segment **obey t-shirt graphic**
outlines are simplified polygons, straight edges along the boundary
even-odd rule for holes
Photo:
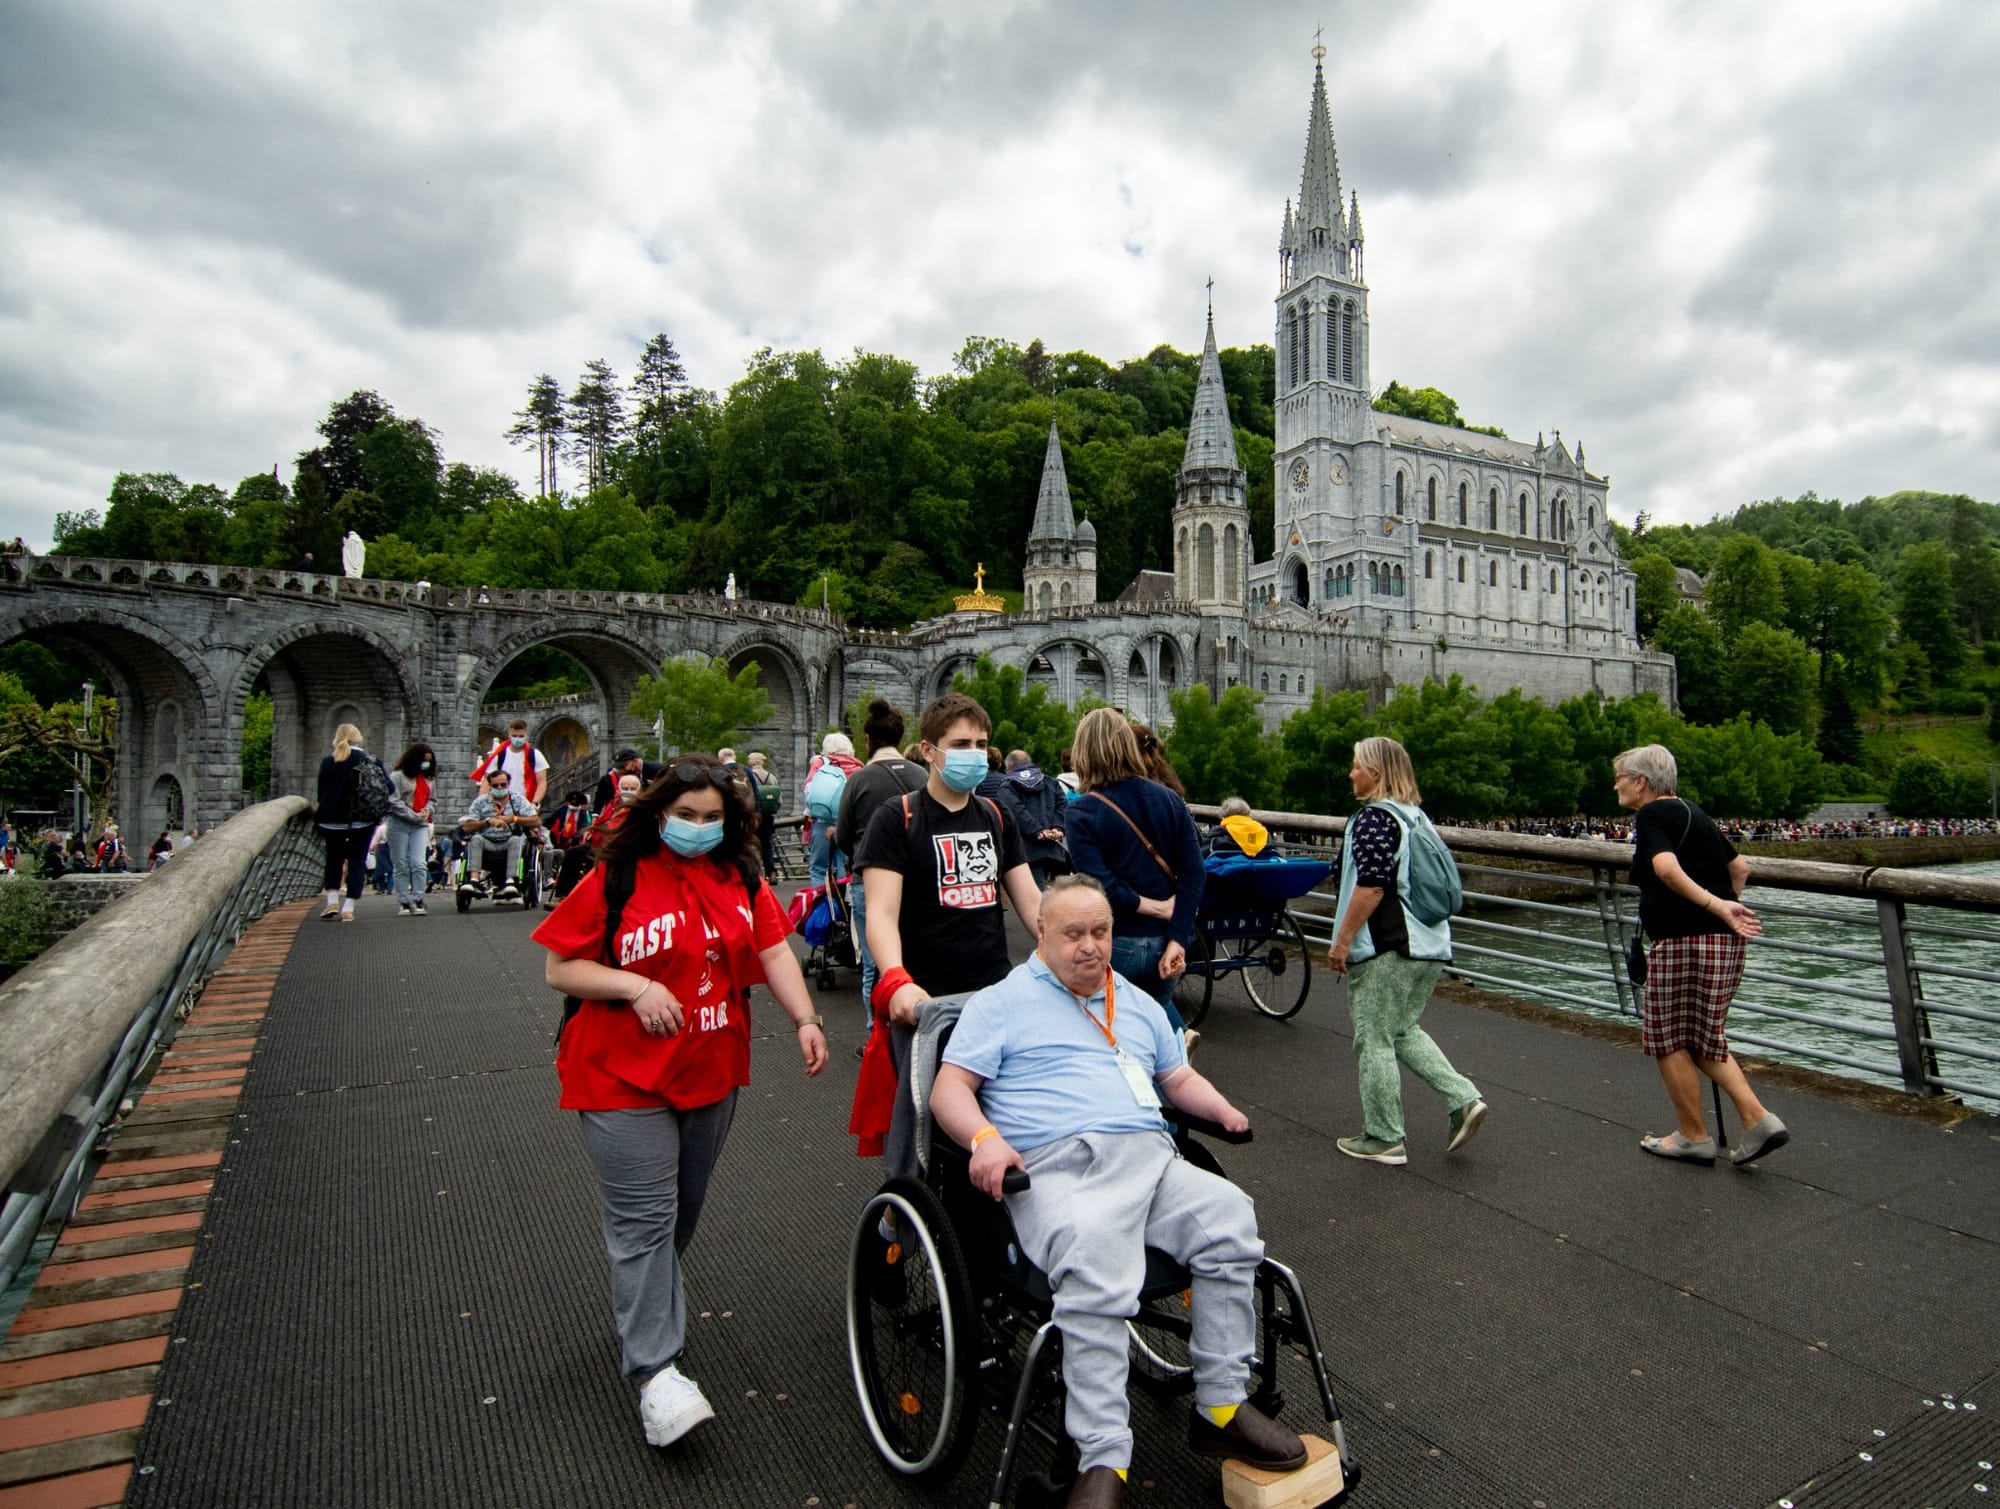
[[[999,856],[996,834],[989,832],[934,833],[938,904],[945,909],[968,910],[996,906],[998,901]]]
[[[974,798],[954,813],[922,789],[906,798],[886,799],[871,818],[854,860],[857,872],[880,869],[895,871],[903,880],[898,916],[904,966],[920,986],[935,996],[975,990],[1005,977],[1010,967],[1000,891],[1001,879],[1026,861],[1019,832],[992,801]]]

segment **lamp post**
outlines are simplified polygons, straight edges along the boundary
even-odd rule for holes
[[[79,750],[74,765],[73,796],[74,832],[85,832],[87,820],[84,789],[88,774],[88,756]],[[80,739],[88,735],[94,700],[94,681],[86,680],[83,685],[83,726],[75,731]]]

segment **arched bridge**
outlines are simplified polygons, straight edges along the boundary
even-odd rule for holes
[[[907,634],[850,633],[836,613],[708,595],[462,588],[268,569],[71,557],[9,559],[0,586],[0,643],[24,636],[80,653],[98,667],[105,690],[118,698],[116,816],[131,834],[157,831],[176,810],[185,826],[209,827],[243,805],[241,758],[245,701],[261,682],[273,697],[272,791],[306,792],[337,724],[360,725],[375,751],[391,757],[417,737],[434,744],[447,770],[481,746],[482,700],[511,660],[537,646],[563,650],[585,670],[593,689],[575,704],[529,716],[537,736],[560,718],[581,727],[592,748],[644,743],[644,730],[627,710],[639,680],[669,658],[695,654],[758,667],[775,713],[749,740],[771,749],[782,772],[802,772],[819,731],[839,722],[848,700],[875,692],[912,708],[941,690],[981,652],[1015,664],[1066,702],[1096,694],[1158,724],[1168,721],[1167,692],[1196,679],[1201,620],[1179,603],[1133,611],[1112,604],[1004,617],[948,618]]]

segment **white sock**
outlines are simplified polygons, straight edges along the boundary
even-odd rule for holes
[[[332,907],[338,904],[339,900],[339,892],[332,890],[328,890],[325,895],[325,907]]]

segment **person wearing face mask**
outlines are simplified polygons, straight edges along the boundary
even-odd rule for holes
[[[905,1077],[918,1004],[927,998],[977,990],[1005,978],[1011,967],[1000,894],[1003,885],[1025,927],[1035,930],[1041,899],[1017,827],[999,805],[973,794],[990,769],[985,748],[992,721],[976,700],[955,692],[933,700],[920,715],[921,753],[929,774],[922,789],[881,803],[860,840],[854,861],[867,897],[866,937],[878,972],[871,999],[874,1017],[850,1124],[863,1156],[884,1155],[886,1177],[914,1176],[918,1170],[909,1097],[895,1092]]]
[[[622,779],[629,775],[635,777],[642,788],[660,776],[664,767],[652,761],[645,760],[637,749],[623,748],[615,755],[612,766],[598,781],[592,792],[592,806],[601,818],[618,804]]]
[[[468,776],[471,781],[483,784],[494,770],[504,770],[509,776],[510,788],[516,796],[537,809],[543,796],[549,764],[546,756],[530,743],[526,721],[518,718],[509,723],[506,737],[496,743]]]
[[[468,865],[471,872],[459,888],[460,896],[479,893],[482,885],[503,901],[520,899],[521,892],[515,882],[528,834],[539,827],[540,819],[533,806],[513,791],[507,771],[497,768],[487,775],[486,790],[472,803],[459,826],[468,837]]]
[[[436,775],[435,755],[430,746],[416,742],[403,753],[390,772],[394,797],[384,820],[399,916],[426,915],[424,901],[427,877],[425,853],[433,819],[433,787]]]
[[[626,1376],[639,1385],[639,1414],[648,1443],[666,1446],[713,1417],[713,1406],[680,1367],[688,1328],[681,1259],[694,1234],[740,1091],[750,1079],[749,988],[764,983],[794,1026],[807,1076],[819,1075],[827,1060],[825,1037],[788,939],[789,923],[760,874],[753,797],[709,756],[684,756],[633,801],[600,847],[600,861],[532,935],[548,952],[545,980],[577,1002],[558,1039],[560,1107],[578,1112],[584,1145],[599,1178],[602,1227],[610,1267],[612,1310]]]

